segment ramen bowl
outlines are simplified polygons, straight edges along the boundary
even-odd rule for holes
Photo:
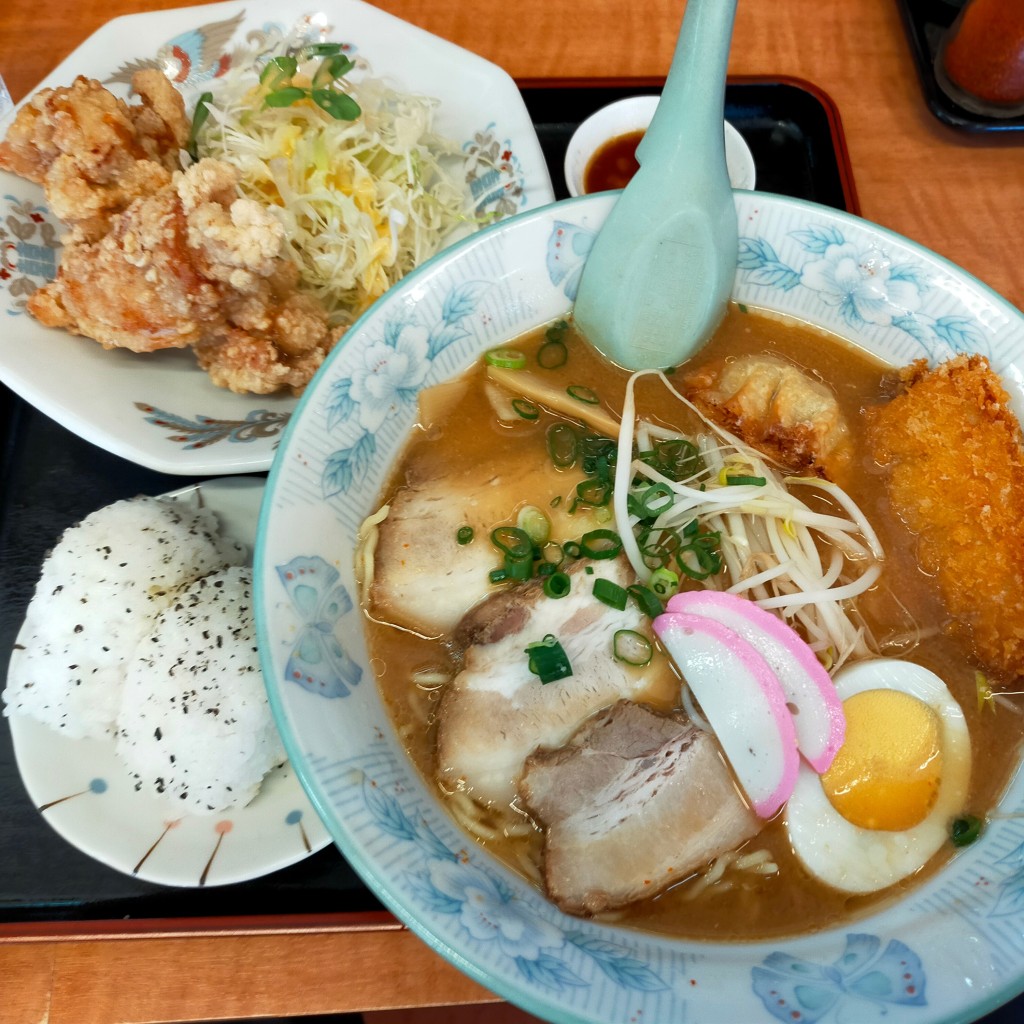
[[[1014,778],[981,838],[900,899],[831,929],[764,941],[723,943],[678,940],[566,915],[462,832],[412,765],[377,691],[363,630],[353,558],[361,522],[373,511],[417,416],[417,393],[468,368],[484,351],[569,312],[590,246],[616,197],[609,193],[553,204],[480,233],[435,258],[387,293],[351,330],[304,395],[272,467],[261,515],[255,558],[257,622],[263,667],[272,706],[292,763],[338,847],[376,896],[431,947],[483,985],[540,1018],[565,1023],[843,1021],[918,1024],[972,1020],[1013,997],[1024,985],[1024,779]],[[742,232],[733,297],[739,302],[778,311],[841,335],[896,366],[921,358],[938,361],[962,351],[982,352],[1003,376],[1019,416],[1024,405],[1024,316],[978,281],[910,241],[857,218],[818,206],[772,195],[736,192],[735,200]]]

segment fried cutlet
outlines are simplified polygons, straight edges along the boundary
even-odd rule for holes
[[[1006,683],[1024,677],[1024,437],[1003,385],[984,357],[964,355],[952,359],[931,370],[923,359],[901,371],[898,394],[890,403],[867,411],[867,442],[873,457],[887,469],[886,481],[893,510],[917,536],[921,568],[935,576],[942,600],[955,622],[954,629],[971,640],[977,658]]]

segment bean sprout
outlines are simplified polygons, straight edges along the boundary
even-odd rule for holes
[[[849,495],[829,480],[784,475],[756,450],[706,418],[675,389],[661,371],[637,371],[628,381],[619,436],[613,505],[617,528],[635,573],[646,583],[652,573],[637,538],[640,518],[630,510],[630,498],[637,499],[654,483],[671,489],[672,501],[647,527],[653,538],[696,528],[718,534],[723,572],[708,575],[703,585],[745,595],[764,608],[777,610],[792,624],[800,628],[811,645],[835,669],[852,655],[867,656],[877,646],[857,613],[854,600],[875,585],[881,574],[884,553],[874,529]],[[656,374],[674,396],[703,421],[707,432],[692,438],[640,420],[636,413],[635,384],[641,375]],[[633,455],[655,441],[687,439],[697,446],[704,467],[688,479],[676,481]],[[817,499],[813,507],[796,496],[797,489],[813,492]],[[730,473],[745,482],[729,483]]]

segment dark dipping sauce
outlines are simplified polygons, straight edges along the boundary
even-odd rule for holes
[[[645,133],[643,128],[608,139],[597,149],[588,162],[583,175],[583,193],[588,194],[604,191],[624,188],[639,169],[639,164],[636,157],[636,150]]]

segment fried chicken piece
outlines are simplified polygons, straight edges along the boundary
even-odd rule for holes
[[[287,389],[299,394],[318,369],[340,335],[340,331],[332,332],[326,328],[323,310],[316,298],[297,291],[298,271],[292,263],[282,262],[278,270],[267,279],[265,288],[257,296],[243,295],[228,299],[227,318],[230,325],[222,334],[206,338],[195,345],[195,352],[200,365],[217,385],[239,393],[267,394]]]
[[[0,167],[42,185],[52,211],[72,230],[75,241],[97,241],[109,227],[111,216],[124,210],[134,199],[154,194],[170,182],[171,172],[179,166],[178,151],[187,143],[189,128],[182,99],[168,79],[156,69],[137,71],[132,81],[143,102],[130,106],[113,95],[97,81],[80,76],[68,87],[41,90],[20,110],[0,147]]]
[[[999,378],[982,356],[959,356],[929,371],[923,359],[901,371],[901,393],[886,405],[867,410],[867,441],[874,458],[887,469],[887,484],[892,508],[918,537],[918,556],[924,571],[935,575],[943,602],[955,621],[955,630],[971,639],[977,658],[1010,682],[1024,675],[1024,519],[1024,437]]]
[[[685,394],[705,415],[793,472],[813,471],[833,479],[848,455],[848,428],[835,396],[827,386],[785,360],[769,355],[749,355],[724,360],[690,373],[684,379]]]
[[[109,231],[97,242],[73,242],[65,247],[56,279],[30,296],[27,309],[43,323],[92,338],[107,348],[125,348],[138,352],[195,346],[200,363],[218,384],[242,392],[270,393],[285,388],[302,389],[337,339],[318,301],[297,292],[298,273],[282,254],[285,229],[266,207],[237,195],[237,170],[221,161],[203,160],[183,172],[175,172],[169,185],[154,195],[136,199],[124,212],[113,217]]]

